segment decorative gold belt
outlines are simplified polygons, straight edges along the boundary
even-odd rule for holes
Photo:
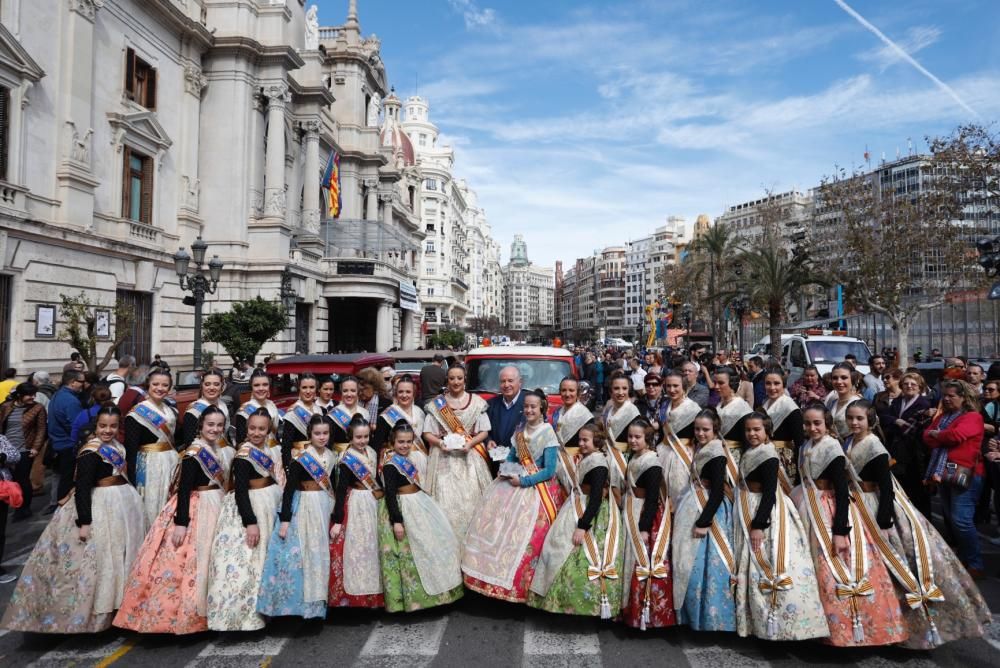
[[[173,445],[165,442],[157,442],[159,443],[148,444],[140,446],[140,451],[146,453],[166,452],[174,450]]]

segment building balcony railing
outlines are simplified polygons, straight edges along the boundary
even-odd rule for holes
[[[412,268],[375,260],[352,258],[323,258],[321,265],[328,276],[348,276],[369,277],[394,281],[412,282],[416,279],[416,275]]]
[[[461,279],[456,277],[452,277],[451,280],[452,283],[465,290],[468,290],[469,286],[466,282]]]

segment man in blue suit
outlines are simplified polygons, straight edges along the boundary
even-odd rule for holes
[[[517,427],[523,418],[523,407],[522,380],[518,369],[512,365],[502,368],[499,375],[500,394],[488,400],[487,415],[492,425],[489,434],[488,447],[492,449],[497,446],[513,447],[512,438]],[[491,467],[495,476],[500,464],[493,462]]]

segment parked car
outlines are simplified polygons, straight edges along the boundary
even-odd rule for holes
[[[559,393],[559,383],[567,376],[577,378],[578,374],[571,351],[560,348],[537,346],[520,346],[512,347],[498,346],[471,349],[465,356],[468,389],[487,399],[499,394],[499,377],[501,369],[507,366],[514,366],[520,371],[523,389],[542,389],[547,395],[549,406],[549,416],[562,403]]]
[[[394,351],[387,354],[392,356],[396,363],[394,367],[398,373],[409,373],[416,376],[424,366],[432,362],[434,357],[440,354],[447,360],[449,366],[463,362],[464,354],[460,352],[446,349],[429,349],[425,350]]]
[[[355,375],[362,369],[369,367],[381,368],[386,366],[395,367],[395,360],[391,355],[380,353],[354,353],[350,354],[325,354],[293,356],[270,362],[266,369],[272,381],[271,398],[279,408],[286,409],[297,400],[298,387],[297,383],[299,374],[311,373],[321,380],[327,377],[332,378],[336,385],[334,399],[339,401],[339,391],[340,381],[346,376]]]

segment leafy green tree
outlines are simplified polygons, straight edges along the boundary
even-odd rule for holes
[[[265,342],[272,340],[286,328],[288,319],[287,313],[279,302],[268,301],[259,296],[252,299],[233,303],[230,311],[222,313],[213,313],[203,321],[204,341],[220,343],[235,362],[245,359],[253,359],[261,349]]]
[[[65,341],[80,354],[89,369],[95,371],[101,371],[117,354],[118,349],[131,333],[131,326],[134,320],[134,314],[131,308],[120,302],[111,307],[91,303],[82,291],[76,296],[60,294],[61,304],[58,312],[65,325],[58,335],[59,340]],[[104,355],[98,360],[98,348],[102,341],[97,335],[97,317],[96,313],[98,309],[106,309],[111,311],[111,316],[114,320],[114,334]]]
[[[688,256],[682,268],[686,275],[681,284],[709,287],[712,292],[707,295],[708,311],[714,344],[717,350],[720,344],[720,326],[722,307],[722,301],[717,286],[724,285],[729,281],[731,260],[739,249],[739,240],[730,226],[720,223],[713,226],[691,243]],[[681,299],[693,305],[699,300]]]
[[[808,256],[792,254],[776,231],[767,228],[761,241],[739,253],[737,260],[742,269],[742,274],[745,279],[735,293],[719,293],[722,298],[731,298],[740,293],[747,295],[751,306],[766,310],[769,320],[770,354],[776,356],[781,354],[781,325],[787,312],[787,306],[797,300],[802,292],[812,286],[826,287],[827,281],[814,268]]]
[[[451,347],[458,348],[462,347],[465,342],[465,334],[457,330],[444,330],[435,334],[430,337],[430,347],[434,349],[443,349]]]

